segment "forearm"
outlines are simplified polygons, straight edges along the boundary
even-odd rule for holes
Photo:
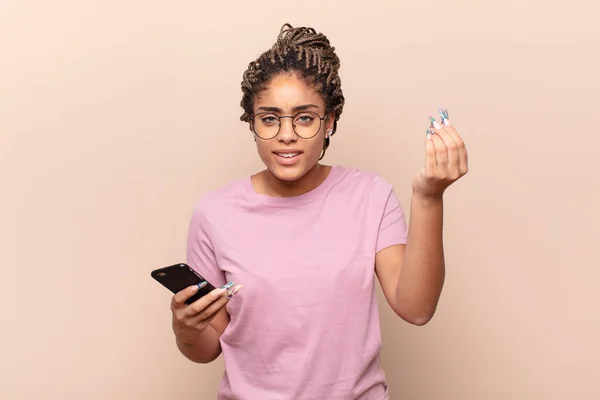
[[[441,294],[445,276],[445,267],[443,245],[443,202],[442,197],[424,197],[413,194],[411,202],[410,222],[404,260],[396,291],[397,300],[402,309],[403,314],[417,325],[425,324],[433,317]]]
[[[176,342],[179,349],[182,354],[189,359],[197,363],[209,363],[215,360],[221,353],[220,338],[219,332],[209,325],[205,330],[201,332],[194,339],[183,339],[176,336]]]

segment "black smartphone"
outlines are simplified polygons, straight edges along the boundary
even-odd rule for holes
[[[151,271],[151,276],[174,294],[192,285],[198,285],[204,281],[207,281],[206,285],[200,288],[198,292],[185,301],[186,304],[190,304],[199,299],[216,288],[213,285],[205,279],[193,269],[185,263],[180,263]]]

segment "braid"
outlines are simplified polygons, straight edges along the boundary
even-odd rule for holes
[[[282,72],[296,72],[308,84],[313,86],[321,92],[326,104],[326,115],[334,111],[334,123],[332,135],[336,132],[338,121],[342,112],[345,101],[341,87],[341,81],[338,74],[340,66],[340,61],[326,36],[308,27],[299,27],[295,28],[286,22],[282,27],[276,41],[270,49],[264,52],[254,61],[250,62],[247,69],[244,73],[241,85],[243,94],[241,105],[244,111],[240,119],[245,122],[250,122],[252,117],[255,97],[260,91],[264,90],[272,78]],[[329,139],[326,139],[323,148],[322,159],[329,144]]]

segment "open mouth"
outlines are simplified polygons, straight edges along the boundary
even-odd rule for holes
[[[286,165],[290,165],[294,163],[300,158],[303,153],[304,152],[298,151],[277,151],[273,152],[276,157],[276,159],[282,164]]]
[[[275,154],[281,157],[286,158],[293,158],[299,155],[300,154],[299,152],[293,153],[281,153],[275,152]]]

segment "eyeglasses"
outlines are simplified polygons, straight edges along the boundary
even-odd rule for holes
[[[279,116],[268,112],[256,114],[251,120],[253,121],[252,126],[253,132],[260,138],[264,140],[271,140],[279,134],[281,126],[281,119],[286,118],[292,119],[292,126],[294,131],[300,138],[309,139],[317,135],[321,128],[322,121],[327,117],[321,117],[316,113],[303,111],[291,116]]]

